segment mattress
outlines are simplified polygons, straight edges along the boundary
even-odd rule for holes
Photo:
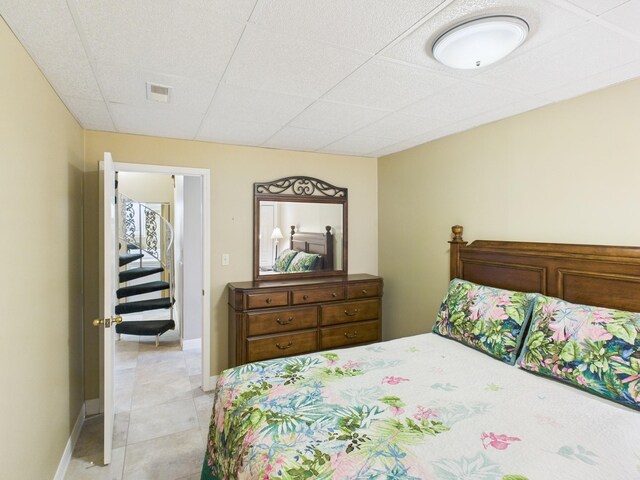
[[[376,479],[380,478],[505,480],[540,479],[640,479],[640,413],[548,378],[541,377],[506,364],[456,342],[430,333],[367,346],[249,364],[225,371],[218,379],[202,479]]]

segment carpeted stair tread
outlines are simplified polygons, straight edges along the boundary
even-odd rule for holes
[[[141,335],[143,336],[148,335],[161,335],[167,331],[175,329],[175,324],[174,320],[148,320],[144,321],[124,321],[121,323],[116,325],[116,333],[122,334]]]
[[[143,257],[145,255],[142,253],[127,253],[125,254],[120,254],[119,257],[119,266],[123,266],[128,264]]]
[[[130,302],[129,302],[116,305],[115,311],[118,315],[122,314],[133,313],[158,309],[166,309],[171,307],[173,302],[169,297],[165,297],[163,298]]]
[[[127,246],[127,250],[141,250],[140,246],[137,245],[133,243],[128,243]]]
[[[165,270],[161,267],[140,267],[138,268],[130,269],[119,272],[119,282],[126,282],[135,279],[154,274],[163,272]]]
[[[148,293],[164,290],[170,288],[169,282],[159,281],[148,282],[148,283],[133,285],[125,287],[119,288],[116,293],[118,298],[122,298]]]

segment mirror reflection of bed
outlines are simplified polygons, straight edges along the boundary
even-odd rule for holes
[[[273,259],[261,259],[261,270],[263,274],[272,274],[310,272],[341,270],[340,262],[336,255],[336,242],[333,228],[329,225],[325,226],[324,232],[308,232],[296,231],[296,225],[291,225],[288,237],[284,238],[280,227],[275,227],[270,238],[275,241],[275,247]]]

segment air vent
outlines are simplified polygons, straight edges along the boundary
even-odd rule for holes
[[[151,101],[162,103],[169,103],[170,99],[170,93],[173,87],[156,84],[150,82],[146,82],[146,87],[147,99]]]

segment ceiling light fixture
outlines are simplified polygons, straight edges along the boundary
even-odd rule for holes
[[[437,38],[433,45],[432,50],[435,59],[447,66],[458,69],[471,69],[484,67],[500,60],[508,55],[524,42],[529,31],[529,26],[526,21],[519,17],[507,15],[500,15],[477,18],[450,28]]]

